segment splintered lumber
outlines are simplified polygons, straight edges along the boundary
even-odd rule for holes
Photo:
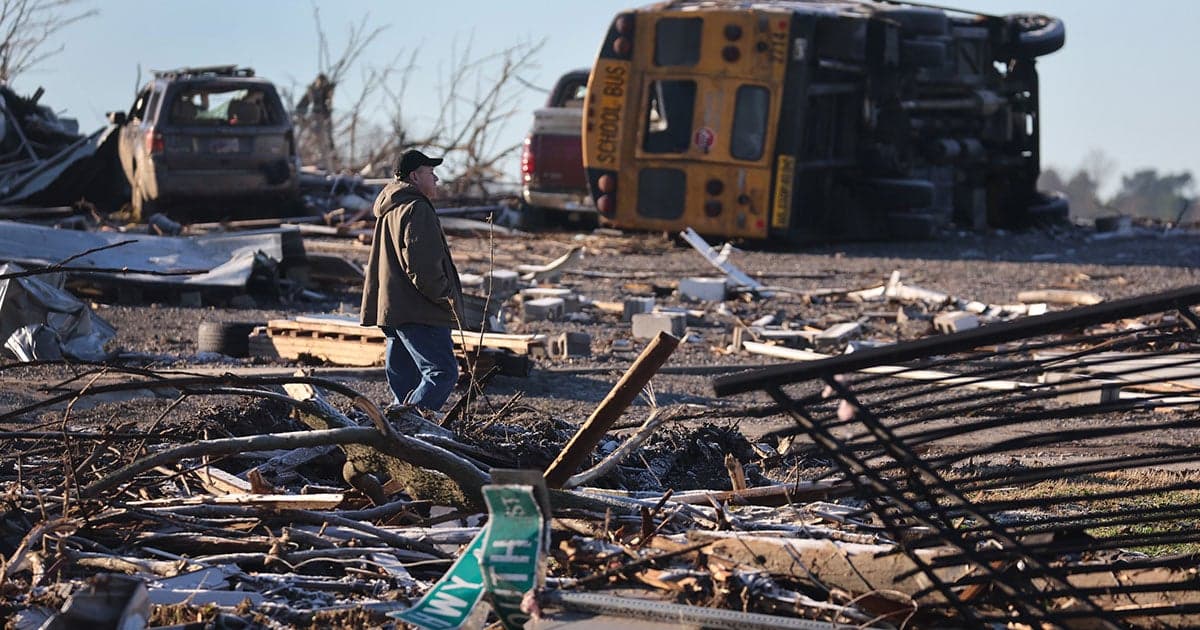
[[[736,504],[749,504],[775,506],[811,501],[848,493],[853,487],[848,482],[836,481],[813,481],[745,488],[741,490],[729,491],[697,490],[673,494],[671,500],[675,502],[696,505],[708,505],[712,502]]]
[[[250,482],[213,466],[204,466],[193,471],[200,480],[201,485],[207,490],[215,494],[230,495],[249,493],[253,490]]]
[[[570,477],[589,457],[599,442],[678,346],[679,339],[661,331],[648,345],[579,429],[544,473],[548,488],[561,488]]]
[[[744,532],[722,532],[694,530],[688,532],[689,542],[711,542],[701,550],[714,562],[765,571],[773,575],[801,581],[816,580],[826,588],[843,590],[855,596],[883,590],[899,591],[911,595],[924,592],[917,602],[930,605],[946,605],[947,601],[915,562],[896,545],[851,543],[824,539],[780,538],[749,535]],[[973,575],[977,570],[968,564],[952,564],[934,569],[936,575],[944,582],[952,585],[959,580]],[[940,558],[960,555],[957,550],[948,547],[913,550],[926,563],[932,563]]]
[[[1049,289],[1031,290],[1019,292],[1017,298],[1019,302],[1028,303],[1036,303],[1041,302],[1053,304],[1083,306],[1099,304],[1104,301],[1103,297],[1093,292],[1074,290]]]
[[[316,509],[333,509],[342,503],[344,497],[341,493],[291,495],[241,493],[216,496],[199,496],[130,501],[129,505],[139,507],[172,507],[202,505],[238,505],[258,507],[271,510]]]

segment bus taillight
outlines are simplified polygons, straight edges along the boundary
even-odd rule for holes
[[[707,200],[704,205],[704,211],[706,215],[711,218],[714,218],[720,215],[723,211],[723,204],[718,200]]]
[[[615,211],[615,205],[614,196],[609,194],[603,194],[596,200],[597,211],[603,215],[611,217]]]
[[[615,192],[616,184],[616,177],[610,174],[606,174],[599,178],[597,184],[598,189],[603,193],[610,194]]]

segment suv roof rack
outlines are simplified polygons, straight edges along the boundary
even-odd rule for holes
[[[254,69],[246,67],[239,67],[235,65],[220,65],[196,67],[186,67],[162,71],[156,70],[152,71],[155,78],[178,78],[187,77],[210,76],[254,77]]]

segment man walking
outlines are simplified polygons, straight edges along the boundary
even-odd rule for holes
[[[395,180],[383,189],[373,205],[376,224],[365,279],[361,313],[361,326],[380,326],[387,337],[385,373],[394,398],[393,405],[402,408],[413,407],[436,413],[446,402],[458,378],[458,365],[453,350],[451,328],[458,328],[461,320],[462,292],[459,277],[431,200],[436,198],[438,178],[432,169],[442,163],[442,158],[431,158],[416,150],[407,150],[400,157],[394,170]]]

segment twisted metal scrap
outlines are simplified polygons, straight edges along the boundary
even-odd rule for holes
[[[1174,465],[1200,466],[1200,456],[1186,439],[1168,439],[1200,428],[1200,419],[1193,410],[1200,402],[1199,318],[1190,308],[1200,302],[1200,286],[988,326],[804,364],[790,364],[716,379],[718,395],[764,390],[798,424],[784,433],[806,433],[869,501],[869,508],[930,581],[931,589],[914,597],[937,591],[962,619],[980,624],[1019,621],[1033,625],[1108,627],[1187,626],[1200,614],[1200,601],[1191,572],[1200,561],[1196,557],[1131,555],[1123,549],[1200,542],[1200,497],[1200,479],[1159,473],[1146,475],[1144,487],[1091,493],[1065,491],[1051,497],[987,500],[985,491],[1109,472]],[[1048,466],[975,466],[976,460],[997,461],[1056,446],[1071,452],[1071,460]],[[970,576],[947,583],[936,569],[965,564],[973,568]],[[954,552],[929,562],[915,552],[928,547],[950,548]],[[1135,511],[1111,508],[1112,501],[1155,503]],[[999,441],[990,433],[1002,427],[1011,430]],[[920,369],[923,381],[902,380]],[[1169,420],[1155,415],[1164,409],[1174,412]],[[1120,321],[1137,317],[1138,326]]]

